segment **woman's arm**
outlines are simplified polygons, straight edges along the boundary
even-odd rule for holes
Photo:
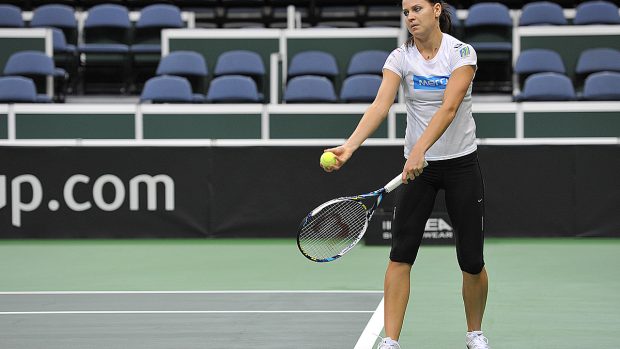
[[[364,114],[355,130],[344,144],[338,147],[324,150],[333,152],[336,156],[337,160],[337,164],[329,168],[325,168],[326,171],[330,172],[341,168],[368,137],[376,130],[386,117],[395,99],[401,79],[397,74],[388,69],[384,69],[382,82],[380,86],[374,101],[369,107]]]
[[[424,165],[424,157],[426,152],[441,136],[449,126],[453,120],[460,105],[474,77],[475,67],[468,65],[456,69],[452,73],[444,93],[443,102],[441,106],[434,115],[429,124],[410,152],[408,159],[403,170],[403,180],[405,183],[407,179],[412,179],[422,173]]]

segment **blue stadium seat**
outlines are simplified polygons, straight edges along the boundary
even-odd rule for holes
[[[559,4],[547,1],[540,1],[526,4],[522,9],[522,12],[519,23],[520,26],[543,25],[566,25],[567,21],[564,16],[562,7]]]
[[[517,60],[515,67],[515,72],[520,75],[526,75],[543,72],[552,72],[564,74],[566,73],[565,66],[559,53],[548,49],[530,49],[522,51]]]
[[[24,23],[22,18],[21,9],[17,6],[6,4],[0,4],[0,28],[4,27],[7,28],[19,28],[24,27]]]
[[[605,1],[587,1],[577,6],[576,13],[573,23],[576,25],[603,24],[620,24],[620,16],[618,7],[613,3]]]
[[[614,72],[601,72],[599,73],[595,73],[588,76],[585,81],[583,99],[588,100],[609,100],[620,101],[620,73]]]
[[[474,92],[512,92],[512,38],[513,22],[509,14],[509,10],[504,4],[494,2],[477,3],[469,8],[469,13],[464,25],[464,41],[470,44],[475,50],[477,54],[478,68],[476,75],[476,80],[473,86]]]
[[[288,76],[290,78],[305,75],[311,75],[324,76],[333,79],[339,72],[335,57],[329,53],[321,51],[304,51],[295,55],[289,63]]]
[[[174,76],[158,76],[150,79],[145,83],[144,88],[140,97],[140,101],[143,102],[149,101],[153,103],[192,103],[195,101],[192,93],[191,86],[188,80],[182,77]]]
[[[359,74],[371,74],[382,75],[383,66],[389,55],[389,52],[378,50],[367,50],[365,51],[357,52],[352,56],[348,66],[347,72],[347,76]]]
[[[620,50],[609,48],[597,48],[585,50],[581,53],[578,59],[576,69],[576,73],[583,76],[592,73],[604,71],[613,71],[620,72]]]
[[[184,25],[181,16],[181,12],[179,8],[173,5],[165,4],[155,4],[143,8],[140,13],[140,16],[135,26],[135,34],[134,43],[131,47],[131,51],[135,53],[154,53],[159,54],[161,51],[160,39],[161,35],[161,30],[165,28],[182,28]]]
[[[166,56],[162,57],[156,70],[156,75],[173,75],[185,77],[190,81],[194,92],[205,93],[205,80],[208,74],[207,64],[204,57],[199,53],[192,51],[174,51]]]
[[[54,78],[55,82],[55,89],[54,94],[59,101],[63,101],[66,94],[66,83],[68,79],[68,74],[63,68],[56,68],[53,59],[42,52],[38,51],[21,51],[15,53],[10,56],[5,65],[3,73],[7,76],[21,76],[30,78],[37,84],[39,92],[44,92],[46,84],[46,78],[50,76]]]
[[[131,81],[129,49],[129,38],[131,25],[127,8],[116,4],[102,4],[90,8],[83,28],[84,44],[78,45],[78,51],[86,55],[86,59],[81,61],[84,68],[84,75],[80,81],[84,82],[81,89],[86,90],[86,86],[92,86],[94,92],[99,93],[103,92],[122,93],[128,93]]]
[[[257,87],[255,81],[248,76],[234,75],[226,75],[215,78],[211,83],[207,96],[207,102],[218,103],[258,103],[262,102],[259,96]]]
[[[41,103],[50,102],[50,99],[44,95],[37,95],[34,82],[30,79],[25,77],[12,76],[10,77],[0,77],[0,103]]]
[[[354,102],[363,103],[371,103],[375,98],[381,84],[382,78],[376,75],[366,74],[360,74],[358,75],[350,76],[344,80],[341,90],[340,99],[343,102],[356,103]]]
[[[63,31],[57,28],[52,28],[53,36],[53,46],[54,54],[65,54],[74,55],[77,53],[77,49],[75,45],[69,44],[67,43],[65,35]]]
[[[512,49],[511,39],[508,34],[512,28],[512,19],[510,18],[509,9],[501,3],[490,2],[488,3],[479,3],[470,7],[468,16],[465,22],[467,34],[467,41],[473,46],[476,51],[491,51],[510,52]],[[479,31],[483,31],[486,34],[497,34],[498,38],[502,37],[506,40],[486,41],[478,42],[476,37]]]
[[[283,98],[286,103],[330,103],[337,102],[337,97],[334,90],[334,87],[331,81],[325,77],[321,76],[298,76],[288,81]]]
[[[57,28],[63,31],[66,39],[74,45],[77,41],[77,21],[75,17],[75,10],[70,6],[59,4],[51,4],[47,5],[44,5],[37,8],[33,11],[33,16],[29,26],[34,27],[50,27]]]
[[[524,88],[522,93],[514,98],[519,101],[568,101],[576,99],[574,88],[571,81],[567,76],[556,73],[538,73],[530,76],[525,80]]]
[[[256,52],[244,50],[234,50],[222,53],[218,58],[215,66],[214,73],[215,76],[228,75],[245,75],[253,77],[262,77],[265,73],[265,69],[263,61],[260,55]]]

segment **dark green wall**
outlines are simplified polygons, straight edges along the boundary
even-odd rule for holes
[[[8,118],[6,114],[0,114],[0,139],[7,139],[8,137]]]
[[[65,115],[61,114],[16,114],[16,139],[135,139],[134,130],[135,126],[133,114],[69,114]]]
[[[144,135],[144,139],[257,139],[261,138],[261,114],[255,114],[196,115],[168,115],[159,114],[155,115],[143,115]]]
[[[511,138],[516,136],[515,115],[514,113],[474,113],[473,117],[476,123],[476,134],[477,138]],[[396,138],[404,138],[406,127],[406,113],[397,113],[396,124]]]
[[[348,138],[354,130],[362,116],[358,114],[275,114],[271,114],[270,125],[270,138],[276,139],[291,138]],[[384,122],[371,137],[387,138],[387,123]]]
[[[524,125],[524,137],[620,137],[620,111],[618,112],[576,113],[525,113]]]

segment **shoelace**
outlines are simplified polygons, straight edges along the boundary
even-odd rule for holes
[[[469,349],[490,349],[488,345],[488,339],[482,335],[478,335],[478,336],[472,338],[470,342],[467,344],[473,344],[473,346],[470,346]]]

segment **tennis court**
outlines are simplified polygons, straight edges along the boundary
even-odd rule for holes
[[[293,239],[253,239],[171,240],[6,240],[0,242],[0,348],[370,348],[374,345],[362,335],[375,336],[382,327],[382,321],[376,312],[381,301],[383,274],[387,263],[388,247],[359,246],[344,258],[332,263],[320,264],[310,262],[300,255]],[[489,297],[484,325],[493,346],[499,348],[616,348],[620,340],[620,270],[620,241],[613,239],[491,239],[486,243],[486,259],[490,280]],[[403,348],[457,348],[463,346],[464,320],[460,290],[460,277],[453,248],[446,246],[422,247],[412,275],[412,295],[401,340]]]

